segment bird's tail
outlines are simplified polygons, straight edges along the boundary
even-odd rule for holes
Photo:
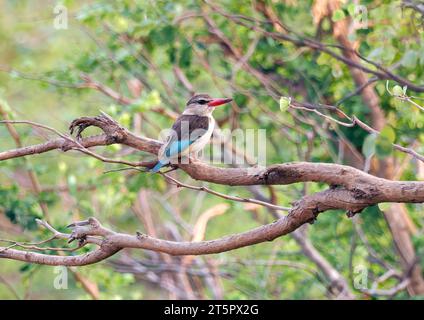
[[[159,160],[156,164],[150,171],[150,172],[155,173],[157,173],[161,168],[169,163],[169,161],[165,160]]]

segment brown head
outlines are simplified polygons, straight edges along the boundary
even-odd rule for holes
[[[184,114],[194,114],[202,116],[206,116],[210,115],[213,111],[215,107],[231,102],[233,100],[230,98],[212,98],[207,94],[195,94],[188,100]]]

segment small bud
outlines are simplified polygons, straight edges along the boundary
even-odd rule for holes
[[[393,88],[393,94],[396,96],[402,96],[404,93],[403,89],[399,85],[395,85]]]
[[[280,104],[280,109],[283,113],[284,112],[289,108],[291,102],[291,98],[289,97],[280,97],[279,106]]]

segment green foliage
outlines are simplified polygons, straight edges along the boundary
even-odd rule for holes
[[[21,225],[25,229],[33,230],[37,227],[35,220],[37,218],[42,218],[43,216],[38,203],[41,199],[46,198],[46,194],[43,193],[39,199],[31,195],[22,198],[19,194],[19,189],[17,185],[14,185],[10,187],[0,187],[0,199],[3,199],[0,203],[0,210],[4,211],[5,215],[9,218],[12,223]],[[50,197],[49,200],[53,200]]]
[[[338,9],[334,11],[332,17],[332,21],[335,22],[342,20],[345,18],[345,14],[343,10],[339,9]]]
[[[376,149],[376,145],[377,135],[375,134],[369,134],[364,140],[362,147],[362,152],[365,157],[368,158],[375,154]]]
[[[375,143],[375,148],[377,157],[381,158],[385,158],[391,155],[393,150],[393,144],[396,138],[394,130],[389,126],[387,126],[382,129],[380,133],[377,137]]]

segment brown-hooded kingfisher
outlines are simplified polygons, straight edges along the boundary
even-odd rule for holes
[[[195,94],[187,103],[184,112],[179,116],[173,125],[171,131],[167,136],[164,144],[158,154],[158,161],[154,167],[149,171],[154,172],[158,172],[162,167],[167,165],[176,159],[191,154],[196,154],[204,148],[211,138],[215,125],[215,121],[212,115],[215,107],[231,102],[232,98],[212,98],[207,94]]]

